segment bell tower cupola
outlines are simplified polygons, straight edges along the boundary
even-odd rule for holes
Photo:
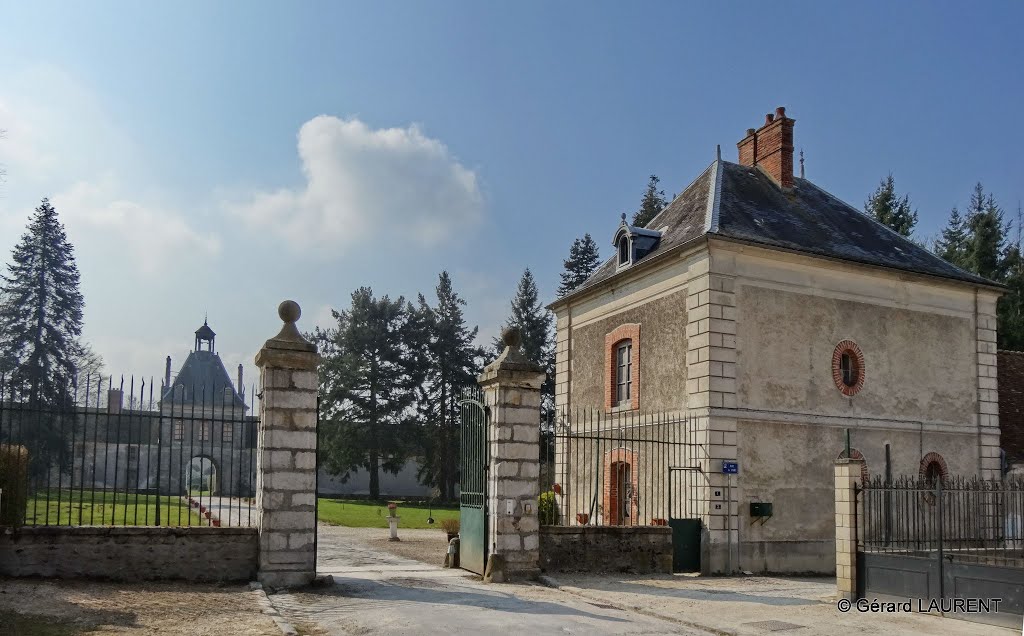
[[[195,333],[195,351],[202,351],[204,343],[206,344],[206,350],[212,353],[215,352],[214,343],[216,334],[209,326],[206,318],[204,316],[204,323]]]

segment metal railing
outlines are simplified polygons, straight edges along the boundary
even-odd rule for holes
[[[57,398],[38,399],[7,377],[0,376],[0,487],[6,488],[0,503],[0,525],[117,526],[248,526],[254,523],[255,451],[258,422],[253,404],[246,401],[256,391],[240,392],[230,385],[155,387],[153,381],[94,376],[67,383]],[[28,454],[23,471],[12,468],[20,454]]]
[[[668,525],[669,519],[701,519],[707,512],[709,494],[704,471],[707,461],[707,430],[700,421],[681,414],[628,412],[611,414],[594,409],[558,413],[541,431],[541,525],[600,525],[605,526]]]
[[[990,480],[973,477],[959,477],[925,480],[915,477],[903,477],[891,480],[876,475],[858,488],[863,519],[861,523],[861,548],[866,552],[944,558],[949,561],[965,561],[1024,568],[1024,479],[1018,477]]]

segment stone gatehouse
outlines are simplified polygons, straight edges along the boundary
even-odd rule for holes
[[[610,235],[616,252],[581,287],[550,305],[557,317],[556,406],[561,409],[596,409],[608,415],[642,412],[677,412],[702,420],[704,455],[695,460],[705,487],[695,496],[703,525],[703,571],[834,572],[833,462],[845,451],[845,431],[849,429],[853,456],[865,458],[869,473],[997,476],[1000,467],[996,376],[996,302],[1002,287],[952,266],[793,172],[793,119],[780,107],[739,141],[736,163],[717,158],[643,229],[623,222]],[[723,475],[723,460],[739,462],[737,475]]]

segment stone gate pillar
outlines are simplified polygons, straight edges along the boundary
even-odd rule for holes
[[[858,539],[858,523],[863,523],[858,514],[856,487],[860,480],[865,460],[841,458],[835,461],[834,473],[835,481],[836,570],[837,588],[837,599],[855,600],[857,591],[856,568],[856,558]]]
[[[295,325],[301,313],[297,302],[286,300],[279,305],[278,314],[285,324],[276,336],[268,340],[256,356],[255,363],[260,370],[260,418],[256,456],[256,507],[259,532],[258,580],[272,587],[289,587],[310,584],[315,576],[315,548],[316,528],[315,507],[318,364],[317,348],[301,336]]]
[[[536,577],[539,573],[539,522],[538,513],[540,453],[539,437],[541,386],[545,378],[545,371],[527,359],[520,350],[521,333],[514,327],[501,333],[506,349],[497,359],[485,368],[479,379],[490,414],[488,437],[489,443],[488,500],[489,519],[487,540],[489,551],[485,580],[495,582]]]

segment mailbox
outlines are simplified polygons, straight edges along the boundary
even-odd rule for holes
[[[766,502],[750,502],[750,516],[753,518],[764,518],[772,516],[772,503]]]

